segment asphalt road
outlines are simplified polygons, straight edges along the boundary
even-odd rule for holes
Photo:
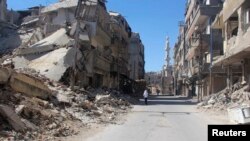
[[[195,101],[182,97],[173,97],[157,96],[149,98],[149,105],[145,106],[142,99],[138,105],[135,105],[132,111],[126,118],[125,124],[117,125],[110,125],[106,127],[101,131],[95,134],[91,137],[85,140],[90,141],[207,141],[207,124],[222,124],[222,121],[211,118],[211,117],[197,111],[195,107]]]

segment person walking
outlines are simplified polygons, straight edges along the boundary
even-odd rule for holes
[[[148,97],[148,90],[146,88],[143,94],[144,99],[145,101],[145,105],[148,105],[147,101]]]

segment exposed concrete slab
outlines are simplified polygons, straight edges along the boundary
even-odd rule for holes
[[[40,72],[40,74],[44,75],[52,80],[59,81],[64,74],[66,70],[74,65],[75,55],[77,55],[76,59],[78,60],[83,57],[82,56],[82,55],[78,49],[76,50],[73,48],[60,48],[42,56],[36,59],[31,61],[28,65],[28,67],[36,70],[36,71]]]
[[[10,80],[10,85],[15,91],[20,92],[28,96],[33,97],[38,97],[42,99],[48,99],[51,93],[50,89],[46,86],[42,80],[40,80],[31,76],[25,74],[19,73],[13,73]]]
[[[73,46],[74,44],[74,40],[67,36],[66,31],[64,28],[61,28],[51,35],[44,39],[27,48],[21,48],[18,52],[17,54],[20,55],[24,55],[37,53],[41,53],[51,51],[57,48],[62,47],[66,47]]]
[[[6,105],[0,105],[0,113],[8,122],[16,131],[23,131],[27,129],[25,125],[21,120],[21,119],[15,112],[12,108]]]
[[[0,68],[0,84],[6,84],[8,81],[11,75],[11,71],[12,73],[11,69],[7,68]]]

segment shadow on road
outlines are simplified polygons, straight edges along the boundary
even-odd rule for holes
[[[151,114],[153,117],[156,113],[158,117],[158,114],[167,115],[190,115],[192,113],[198,113],[196,112],[170,112],[156,111],[133,111],[131,112],[138,113],[153,113]]]
[[[198,102],[190,98],[186,97],[179,97],[163,96],[150,96],[148,99],[148,105],[196,105]],[[144,99],[140,99],[138,103],[135,105],[145,105],[144,103]]]

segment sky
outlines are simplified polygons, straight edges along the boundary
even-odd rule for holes
[[[107,0],[107,8],[109,11],[113,11],[121,13],[126,19],[131,27],[133,32],[137,32],[140,33],[141,39],[145,47],[145,68],[146,72],[153,71],[161,71],[164,64],[165,53],[164,50],[165,46],[166,36],[169,36],[170,40],[171,52],[171,57],[173,54],[173,48],[178,36],[178,22],[184,19],[184,15],[185,5],[186,0]],[[33,6],[41,5],[45,5],[45,6],[58,1],[59,0],[7,0],[9,9],[17,10],[21,10],[26,9]],[[171,58],[171,62],[173,62],[173,58]]]

